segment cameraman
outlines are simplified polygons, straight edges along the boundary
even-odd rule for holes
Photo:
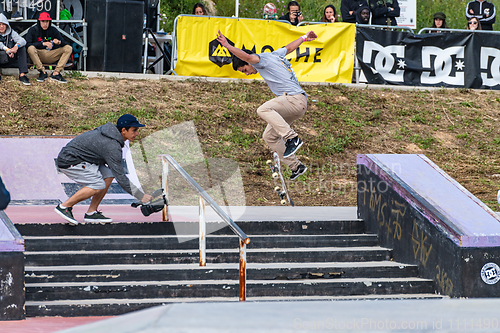
[[[286,15],[280,17],[279,20],[283,20],[288,21],[293,25],[296,26],[301,22],[304,20],[303,15],[302,15],[299,3],[296,1],[290,1],[287,6],[288,12]]]
[[[97,210],[100,203],[107,192],[114,177],[120,186],[128,193],[145,203],[153,198],[149,195],[145,194],[132,184],[127,177],[122,162],[122,149],[127,139],[132,143],[138,134],[139,127],[145,127],[133,115],[125,114],[118,119],[116,126],[109,122],[91,131],[86,132],[76,137],[67,144],[60,152],[57,159],[57,165],[64,174],[76,182],[84,186],[66,201],[55,208],[55,212],[65,219],[72,225],[78,225],[78,221],[73,217],[72,207],[78,203],[92,197],[88,210],[84,217],[84,222],[112,222],[111,218],[106,217]]]

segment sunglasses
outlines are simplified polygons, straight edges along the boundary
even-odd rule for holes
[[[468,21],[468,24],[473,24],[477,25],[479,23],[476,21]]]

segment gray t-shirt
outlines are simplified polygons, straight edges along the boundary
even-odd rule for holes
[[[300,86],[290,62],[285,57],[288,50],[284,47],[270,53],[264,53],[258,54],[260,61],[256,64],[251,64],[259,73],[265,81],[273,93],[277,96],[282,96],[286,91],[289,95],[306,94]]]

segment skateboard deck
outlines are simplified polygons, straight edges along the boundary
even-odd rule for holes
[[[287,200],[293,208],[294,202],[290,197],[287,189],[285,181],[281,172],[281,164],[278,153],[273,151],[273,160],[268,160],[266,163],[270,168],[272,172],[272,178],[275,180],[279,179],[281,183],[281,187],[279,186],[275,186],[274,190],[278,193],[280,200],[281,205],[286,205]]]

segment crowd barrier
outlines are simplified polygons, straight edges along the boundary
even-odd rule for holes
[[[308,31],[309,27],[296,27],[289,24],[272,20],[216,17],[189,15],[181,15],[176,18],[174,25],[173,48],[176,58],[172,57],[173,66],[170,72],[177,75],[237,78],[247,78],[244,74],[233,70],[231,55],[228,50],[220,45],[216,38],[217,31],[221,31],[228,39],[230,44],[242,49],[248,49],[258,53],[276,50],[297,39]],[[352,69],[354,61],[354,42],[355,28],[352,24],[340,23],[333,26],[325,23],[316,25],[314,31],[322,37],[317,40],[303,44],[287,56],[299,81],[351,83]],[[248,78],[253,79],[260,76],[256,75]]]
[[[247,78],[240,73],[234,72],[229,65],[231,61],[229,52],[220,46],[216,40],[214,31],[221,30],[238,47],[251,49],[257,52],[271,51],[286,44],[310,29],[309,25],[313,25],[321,39],[331,31],[333,37],[319,47],[309,44],[310,48],[304,55],[299,50],[291,62],[300,81],[332,82],[340,83],[361,82],[373,84],[500,89],[500,31],[474,31],[458,29],[423,28],[416,35],[411,28],[406,27],[350,24],[346,23],[301,22],[297,27],[281,22],[269,20],[214,17],[205,17],[201,18],[190,15],[182,15],[176,18],[172,38],[173,49],[170,68],[166,74],[198,76]],[[320,51],[322,66],[314,63],[318,58],[315,49]],[[186,59],[186,52],[192,52],[196,54],[194,58]],[[349,26],[353,27],[355,32],[352,36],[347,32]],[[338,50],[337,54],[325,52],[327,48]],[[349,44],[348,37],[353,39],[353,48]],[[316,74],[310,75],[316,70]]]

